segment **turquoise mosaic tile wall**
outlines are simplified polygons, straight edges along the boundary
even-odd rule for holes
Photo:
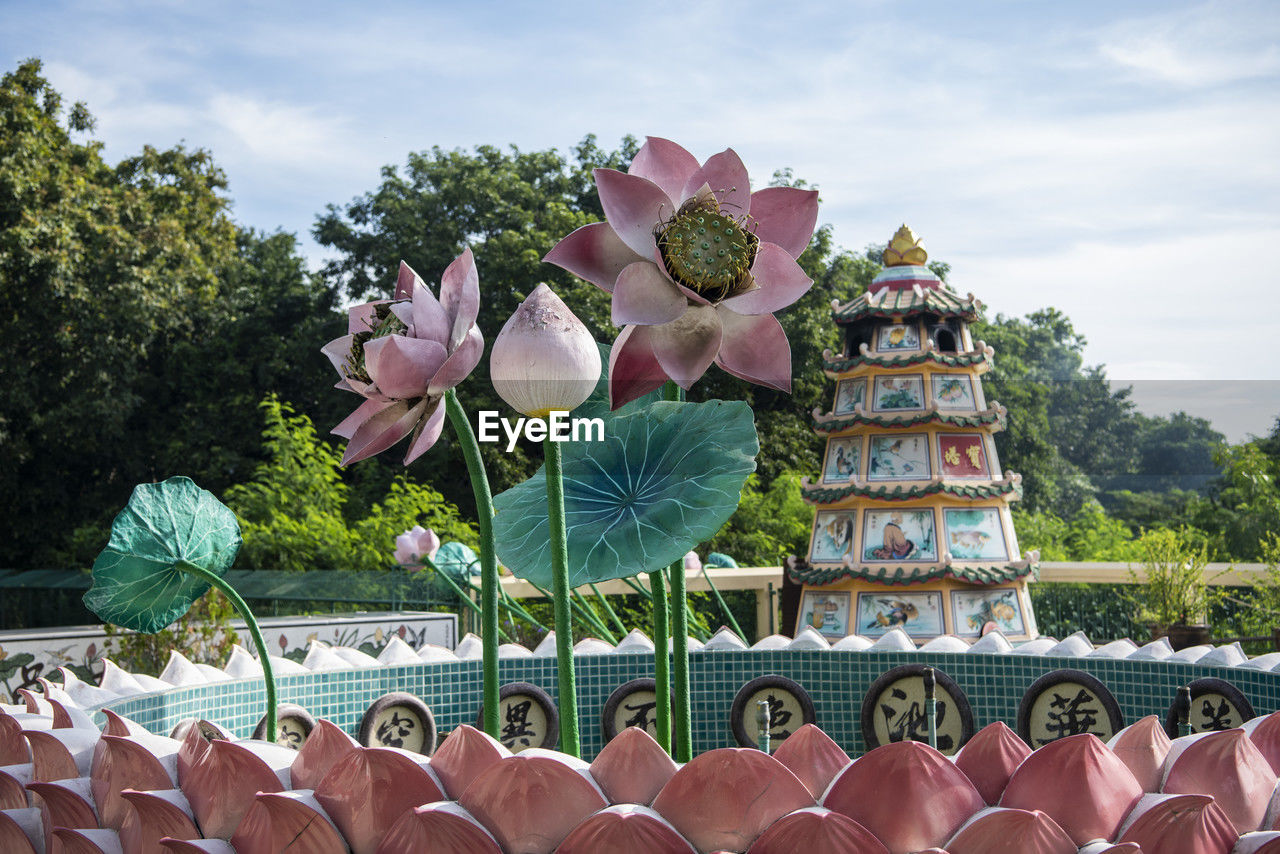
[[[853,756],[866,750],[861,731],[861,704],[874,679],[901,664],[924,663],[943,671],[958,683],[972,706],[976,730],[999,719],[1014,727],[1020,698],[1033,681],[1045,674],[1065,667],[1094,674],[1115,695],[1127,724],[1152,713],[1163,719],[1179,687],[1201,677],[1217,677],[1236,685],[1260,715],[1280,709],[1280,675],[1259,670],[1144,661],[908,652],[745,651],[698,653],[689,658],[695,753],[736,744],[729,725],[729,709],[740,686],[758,676],[776,673],[797,681],[808,691],[815,705],[818,725]],[[312,673],[278,677],[279,701],[294,703],[354,734],[366,707],[390,691],[406,691],[423,699],[431,708],[442,735],[462,723],[475,725],[482,698],[481,664],[478,660]],[[110,704],[111,709],[158,733],[166,734],[183,718],[202,716],[247,737],[263,713],[264,692],[260,681],[236,680],[135,697]],[[653,676],[652,659],[649,655],[578,656],[575,661],[584,759],[594,757],[602,747],[600,713],[611,691],[631,679]],[[556,670],[554,658],[502,659],[500,681],[534,683],[556,699]]]

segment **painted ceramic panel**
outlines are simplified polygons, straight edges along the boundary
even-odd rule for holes
[[[911,593],[892,591],[890,592],[858,593],[858,602],[856,633],[872,637],[879,636],[896,627],[901,627],[913,637],[924,637],[942,635],[944,630],[942,593],[938,592]]]
[[[833,413],[839,415],[852,413],[858,405],[862,404],[865,397],[866,379],[861,378],[842,380],[837,384],[837,390]]]
[[[931,378],[931,386],[932,398],[937,404],[939,409],[952,410],[973,410],[977,409],[972,379],[968,374],[933,374]]]
[[[931,476],[930,458],[928,436],[923,433],[913,434],[891,434],[872,436],[870,445],[868,475],[868,480],[904,480],[927,479]]]
[[[860,473],[862,437],[842,437],[831,439],[828,443],[826,460],[823,475],[824,482],[831,483],[847,482],[855,478]]]
[[[919,410],[924,408],[923,379],[921,375],[907,375],[903,376],[882,376],[876,378],[874,386],[873,411]]]
[[[853,512],[845,511],[827,511],[817,513],[810,557],[810,562],[842,562],[846,556],[850,554],[853,547],[855,525]]]
[[[939,439],[939,456],[942,476],[948,478],[985,478],[990,476],[983,437],[979,434],[940,434]]]
[[[952,509],[943,510],[946,535],[946,548],[956,560],[1008,560],[1008,554],[998,510],[994,508]]]
[[[826,637],[842,638],[851,632],[849,622],[851,597],[849,592],[831,592],[807,591],[802,601],[801,616],[804,626],[810,626]]]
[[[869,562],[902,561],[919,562],[929,562],[938,560],[938,553],[933,510],[867,510],[865,514],[862,547],[862,560]]]
[[[985,589],[970,591],[952,591],[953,616],[957,635],[976,637],[980,635],[982,627],[992,621],[1000,631],[1007,635],[1027,634],[1021,605],[1015,588]]]
[[[919,329],[915,323],[908,324],[890,324],[882,327],[878,330],[877,341],[877,350],[882,351],[919,350],[920,344]]]

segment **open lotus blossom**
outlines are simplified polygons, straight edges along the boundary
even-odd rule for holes
[[[361,395],[367,400],[331,432],[349,440],[342,463],[347,464],[381,453],[412,433],[406,465],[430,448],[442,433],[445,412],[440,403],[445,392],[465,379],[478,363],[483,351],[483,337],[475,323],[479,305],[478,275],[470,248],[466,250],[443,272],[438,300],[420,277],[402,261],[393,300],[375,301],[350,308],[348,334],[327,344],[322,350],[342,377],[336,387]]]
[[[544,259],[612,293],[612,322],[625,327],[613,345],[610,360],[610,404],[615,408],[661,386],[669,378],[687,390],[714,362],[729,373],[754,383],[789,392],[791,383],[790,348],[785,333],[772,313],[795,302],[813,283],[795,261],[809,243],[817,218],[817,191],[773,186],[751,193],[747,169],[732,148],[715,155],[702,164],[684,148],[668,140],[650,136],[626,172],[598,168],[594,174],[606,221],[581,227],[559,242]]]

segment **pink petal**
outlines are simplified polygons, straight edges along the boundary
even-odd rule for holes
[[[761,241],[751,271],[758,288],[724,300],[723,304],[738,313],[755,315],[774,312],[792,304],[807,292],[814,282],[780,246]]]
[[[748,214],[751,204],[751,195],[748,171],[736,152],[731,148],[710,157],[703,166],[692,174],[686,181],[681,202],[694,195],[703,184],[708,185],[714,194],[723,213],[732,216]]]
[[[1172,854],[1229,854],[1237,841],[1237,833],[1228,818],[1210,796],[1189,794],[1177,795],[1153,795],[1146,795],[1134,809],[1118,841],[1137,843],[1143,852],[1158,852]]]
[[[664,785],[670,780],[677,768],[675,762],[643,728],[631,726],[624,729],[605,746],[592,762],[589,770],[611,803],[650,804]]]
[[[750,214],[756,225],[755,235],[762,241],[778,245],[793,258],[798,258],[808,246],[815,228],[818,211],[818,191],[784,187],[768,187],[752,194],[750,200]]]
[[[56,841],[49,850],[58,854],[120,854],[124,851],[120,845],[118,835],[114,831],[101,829],[86,829],[63,827],[56,827],[50,835],[51,841]]]
[[[1163,775],[1163,766],[1172,744],[1157,716],[1150,715],[1124,728],[1109,741],[1108,745],[1112,751],[1131,771],[1145,792],[1152,793],[1160,791]]]
[[[1164,793],[1192,793],[1212,796],[1240,834],[1259,829],[1278,778],[1265,758],[1242,730],[1237,728],[1208,734],[1194,740],[1174,759],[1163,784]]]
[[[122,847],[129,852],[144,852],[161,851],[160,840],[166,837],[181,839],[199,839],[200,834],[191,814],[183,809],[187,801],[179,790],[167,790],[161,793],[137,791],[126,789],[120,792],[120,797],[130,805],[119,831]]]
[[[90,780],[101,826],[119,830],[130,808],[120,796],[121,790],[128,788],[142,791],[171,789],[176,785],[159,756],[138,740],[125,737],[102,735],[95,750]],[[163,754],[171,763],[176,761],[178,742],[167,738],[168,745],[163,745],[156,736],[151,736],[152,747],[167,751]]]
[[[751,382],[786,392],[791,390],[791,351],[785,333],[777,319],[769,314],[754,316],[739,315],[720,306],[716,310],[724,331],[716,362],[728,373]]]
[[[1280,832],[1267,831],[1242,834],[1231,854],[1280,854]]]
[[[396,403],[377,400],[367,400],[335,427],[330,432],[343,438],[350,439],[361,425],[386,409],[397,405]]]
[[[199,825],[206,837],[230,838],[253,803],[256,792],[281,792],[283,787],[278,775],[267,762],[241,744],[219,740],[211,743],[210,748],[195,764],[181,785]]]
[[[448,340],[448,347],[451,352],[459,346],[475,323],[480,302],[478,273],[471,250],[468,246],[446,269],[442,275],[440,289],[440,303],[453,321]]]
[[[656,245],[654,231],[659,224],[674,213],[671,202],[659,187],[646,179],[609,169],[595,169],[594,174],[600,201],[608,222],[624,244],[643,258],[653,258]]]
[[[407,263],[401,260],[398,271],[398,276],[393,298],[399,300],[412,298],[417,287],[425,287],[425,282]]]
[[[611,409],[616,409],[662,386],[668,378],[654,355],[651,340],[652,328],[645,326],[630,326],[625,328],[615,341],[611,349],[609,369],[609,381]]]
[[[1077,854],[1078,845],[1043,811],[1002,808],[991,808],[980,812],[962,827],[946,845],[946,850],[952,854],[987,854],[1004,849],[1015,839],[1019,854]]]
[[[443,345],[435,341],[411,338],[400,335],[388,335],[371,340],[364,345],[366,371],[384,394],[394,399],[406,399],[418,397],[426,394],[429,382],[448,357],[448,353]]]
[[[449,354],[444,362],[432,377],[427,387],[427,393],[432,396],[441,395],[447,390],[460,384],[475,368],[483,354],[484,344],[483,335],[478,327],[472,326],[459,346]]]
[[[405,754],[385,748],[355,749],[333,766],[315,792],[315,797],[349,843],[354,854],[374,854],[381,839],[402,815],[418,805],[443,800],[444,794],[433,774]]]
[[[714,360],[720,349],[722,338],[721,322],[715,309],[709,306],[691,306],[680,318],[670,323],[651,327],[650,339],[654,356],[668,377],[687,390],[702,376]]]
[[[421,429],[413,439],[406,454],[404,464],[407,466],[432,447],[438,440],[442,432],[446,414],[444,406],[438,404],[422,425]]]
[[[446,309],[436,298],[425,285],[418,284],[414,290],[412,303],[409,307],[412,320],[412,337],[438,343],[447,350],[447,345],[453,325]],[[403,312],[404,306],[396,306]]]
[[[425,399],[411,409],[406,402],[399,402],[385,409],[363,423],[352,436],[344,453],[342,465],[348,465],[386,450],[411,433],[429,402]]]
[[[330,341],[320,350],[329,360],[336,371],[345,379],[344,367],[350,354],[351,346],[354,339],[354,335],[349,334]]]
[[[846,816],[822,807],[808,807],[791,813],[777,820],[750,847],[747,854],[853,854],[889,854],[888,849],[865,828]],[[784,744],[793,740],[793,735]]]
[[[326,719],[320,718],[305,741],[291,767],[291,783],[294,789],[316,789],[332,767],[358,749],[358,744],[351,736]]]
[[[348,308],[348,334],[353,334],[370,331],[375,314],[375,307],[390,301],[387,300],[376,300]]]
[[[623,804],[602,809],[577,826],[556,849],[556,854],[696,854],[691,845],[685,840],[657,813],[645,807],[632,804]]]
[[[31,762],[31,754],[29,744],[21,735],[24,725],[34,728],[51,728],[51,722],[46,718],[24,714],[21,722],[17,718],[0,712],[0,767],[19,764],[25,764]]]
[[[90,770],[96,746],[101,736],[96,730],[64,729],[56,729],[48,731],[23,730],[22,735],[30,745],[33,768],[33,779],[37,781],[51,781],[81,777]]]
[[[430,766],[440,779],[448,796],[456,801],[478,775],[500,760],[512,755],[508,749],[495,739],[480,730],[465,724],[455,728],[444,740],[430,760]]]
[[[660,187],[672,201],[673,206],[678,206],[683,199],[684,189],[689,179],[699,168],[697,158],[681,146],[667,139],[650,136],[633,159],[627,174],[646,178]]]
[[[1256,722],[1246,722],[1245,727],[1249,734],[1250,739],[1261,752],[1271,766],[1273,770],[1280,774],[1280,711],[1270,714]]]
[[[612,322],[618,326],[633,324],[649,325],[664,324],[678,319],[688,307],[687,299],[672,280],[653,263],[646,261],[638,261],[626,267],[617,278],[612,304]]]
[[[913,741],[903,741],[875,748],[848,766],[832,783],[823,800],[823,805],[850,817],[871,832],[895,854],[941,845],[968,819],[984,806],[981,797],[962,772],[937,750]]]
[[[458,804],[452,801],[442,801],[419,806],[405,813],[390,829],[378,850],[378,854],[419,854],[432,851],[450,852],[450,854],[503,854],[493,836]]]
[[[160,841],[164,851],[170,854],[238,854],[230,843],[220,839],[198,839],[189,841],[165,838]]]
[[[628,265],[643,259],[622,241],[607,222],[582,226],[558,242],[542,260],[554,264],[612,293],[619,273]]]
[[[23,820],[23,814],[15,807],[12,815],[6,812],[9,808],[0,808],[0,850],[12,854],[37,854],[32,842],[34,838],[38,838],[38,818],[30,828],[31,836],[23,827],[28,823]],[[27,809],[24,802],[23,810]]]
[[[34,782],[27,784],[27,789],[37,797],[45,834],[45,851],[50,851],[53,827],[97,827],[97,821],[87,780],[77,779],[69,779],[56,782]]]
[[[277,793],[259,792],[230,840],[238,854],[275,854],[292,850],[309,854],[348,854],[348,848],[338,831],[321,810],[311,793],[290,791]]]
[[[992,805],[999,803],[1001,795],[1012,774],[1032,751],[1005,723],[997,721],[977,732],[961,749],[955,759],[956,766],[966,774],[987,804]]]
[[[774,758],[794,773],[816,799],[821,797],[831,782],[851,761],[846,752],[833,740],[814,724],[805,724],[783,741],[773,754]]]
[[[654,800],[653,807],[701,852],[721,848],[742,852],[773,822],[790,812],[814,805],[812,796],[792,773],[770,755],[753,749],[739,748],[720,748],[701,754],[679,769]]]

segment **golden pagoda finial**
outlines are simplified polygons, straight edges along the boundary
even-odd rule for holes
[[[920,240],[907,225],[903,224],[893,236],[882,256],[883,263],[886,267],[907,266],[924,266],[928,258],[927,253]]]

